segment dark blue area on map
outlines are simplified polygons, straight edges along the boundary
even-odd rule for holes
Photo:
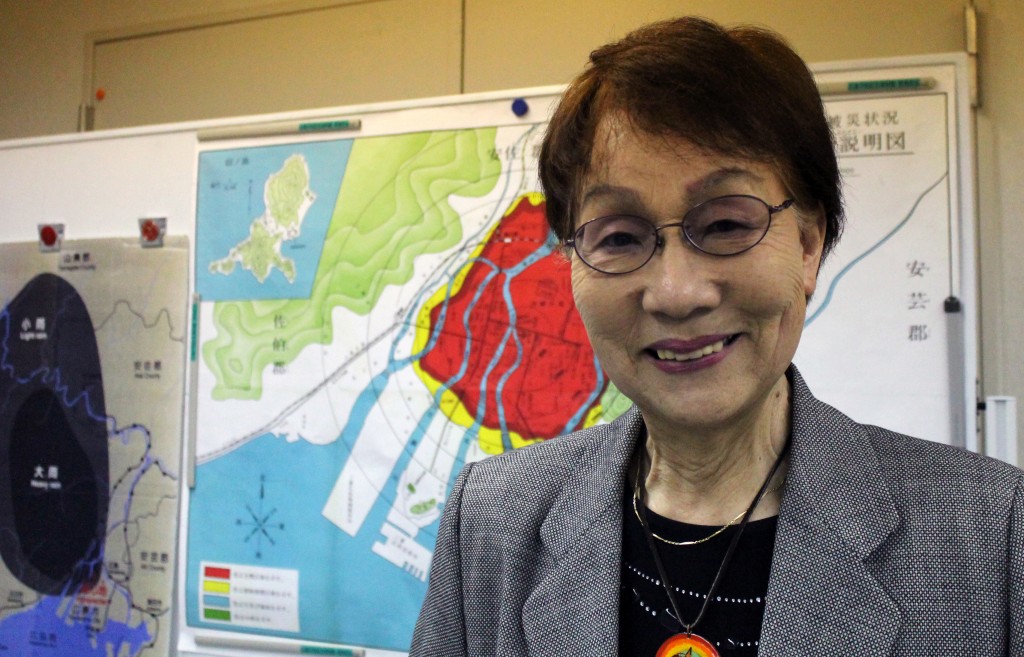
[[[44,595],[75,594],[81,587],[94,585],[101,574],[103,540],[105,536],[109,498],[109,465],[105,404],[98,346],[89,312],[75,289],[61,277],[44,273],[31,280],[0,314],[0,456],[0,538],[0,556],[11,573],[24,585]]]
[[[111,655],[137,655],[153,638],[145,622],[131,628],[109,616],[104,619],[89,617],[76,619],[68,617],[72,606],[66,604],[64,599],[57,597],[48,597],[23,612],[8,616],[2,621],[0,636],[0,657],[14,656],[77,657],[107,657]],[[93,628],[94,624],[103,624],[103,632],[96,632]]]

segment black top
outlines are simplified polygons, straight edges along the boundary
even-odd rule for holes
[[[777,524],[777,516],[748,523],[714,597],[700,622],[692,631],[715,645],[722,657],[752,657],[757,655]],[[684,630],[675,619],[641,525],[634,512],[632,491],[627,489],[624,499],[623,544],[620,613],[619,656],[653,657],[666,639]],[[696,618],[728,546],[738,528],[733,526],[711,540],[696,545],[674,546],[659,540],[655,541],[685,622],[690,623]],[[663,538],[679,541],[705,538],[719,528],[676,522],[648,510],[646,515],[652,531]]]

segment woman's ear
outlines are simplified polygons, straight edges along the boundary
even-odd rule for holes
[[[817,277],[821,266],[826,228],[826,222],[824,208],[820,205],[812,215],[803,217],[801,232],[801,240],[803,251],[804,284],[806,297],[810,298],[816,289]]]

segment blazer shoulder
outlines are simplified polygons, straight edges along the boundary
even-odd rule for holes
[[[809,441],[803,451],[816,466],[829,469],[834,462],[847,462],[860,477],[882,477],[889,489],[897,493],[917,492],[926,497],[928,493],[953,498],[967,494],[977,497],[999,499],[1004,505],[1011,502],[1014,489],[1021,483],[1024,471],[1003,462],[957,447],[908,435],[881,427],[857,422],[839,410],[813,396],[798,373],[794,373],[795,395],[795,428]]]
[[[861,425],[876,453],[885,478],[902,491],[929,491],[934,495],[992,504],[999,508],[1008,509],[1012,503],[1015,491],[1024,479],[1024,471],[1007,463],[957,447],[911,436],[872,425]]]

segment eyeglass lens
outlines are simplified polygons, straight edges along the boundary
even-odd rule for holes
[[[685,214],[681,223],[656,227],[645,218],[629,215],[610,215],[589,221],[577,230],[574,240],[575,250],[587,265],[606,273],[626,273],[641,267],[652,257],[659,245],[658,231],[675,226],[681,226],[687,240],[701,251],[715,255],[732,255],[740,253],[756,245],[766,234],[770,221],[771,209],[764,201],[752,196],[726,196],[707,201],[694,207]]]

